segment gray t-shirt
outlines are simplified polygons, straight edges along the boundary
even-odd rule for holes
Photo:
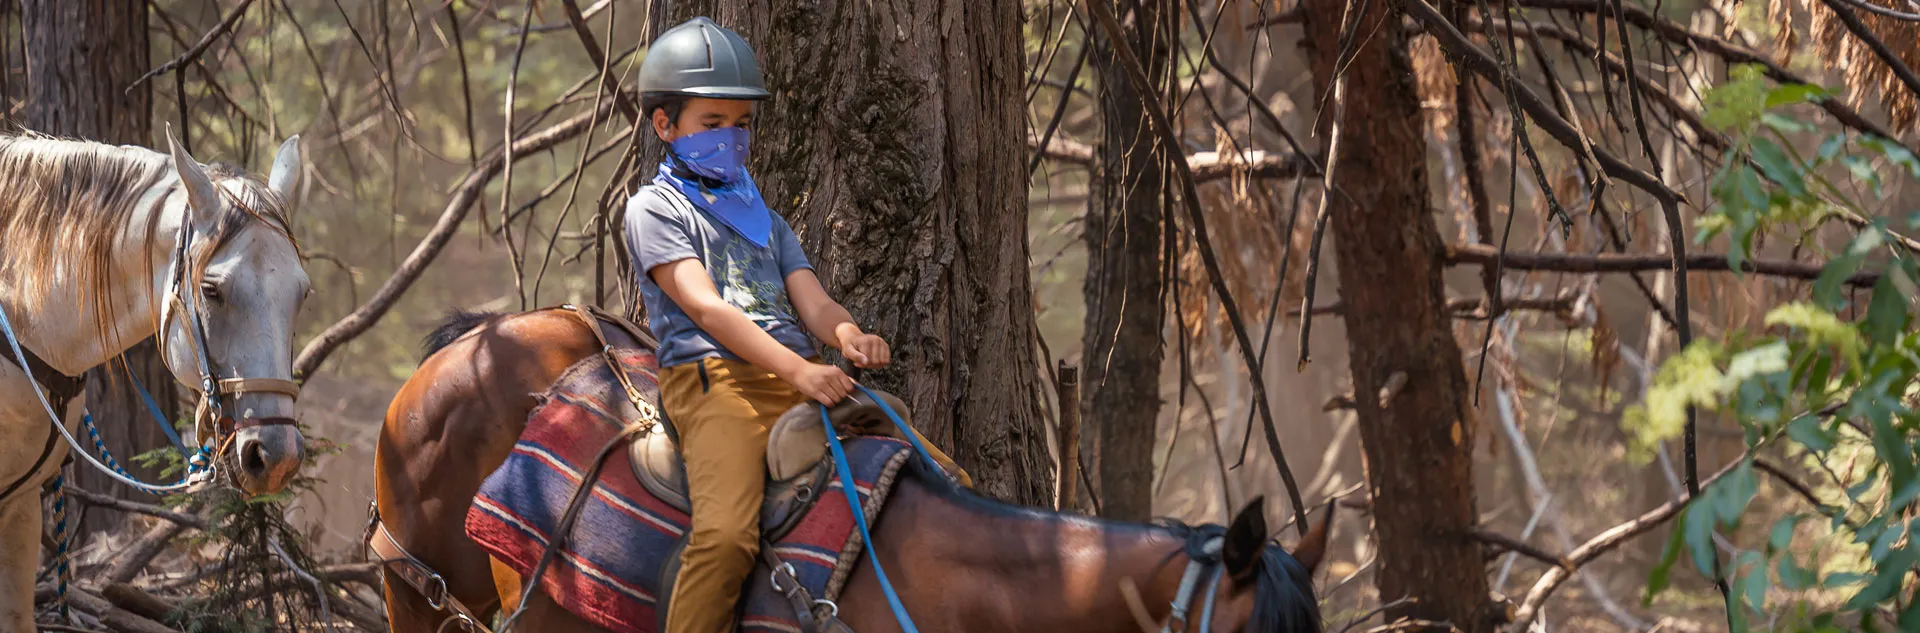
[[[794,271],[812,268],[793,231],[778,213],[772,213],[772,231],[767,247],[762,248],[745,239],[721,221],[693,205],[680,191],[649,184],[629,199],[623,227],[635,265],[650,329],[661,345],[657,353],[660,367],[679,365],[712,356],[741,360],[699,327],[654,281],[648,271],[659,265],[693,257],[702,261],[721,299],[743,312],[776,340],[806,358],[817,355],[812,339],[795,316],[784,281]]]

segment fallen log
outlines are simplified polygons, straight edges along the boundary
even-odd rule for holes
[[[125,583],[114,583],[106,586],[101,590],[101,595],[114,605],[131,612],[158,622],[168,622],[179,610],[179,606],[171,602]]]

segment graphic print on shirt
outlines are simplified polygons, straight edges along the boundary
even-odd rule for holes
[[[744,239],[730,233],[724,247],[724,255],[717,260],[728,262],[723,279],[714,280],[721,290],[721,298],[756,322],[783,320],[792,321],[792,309],[783,284],[778,278],[778,267],[773,249],[759,247]],[[773,271],[773,275],[753,275],[748,273],[755,271]]]

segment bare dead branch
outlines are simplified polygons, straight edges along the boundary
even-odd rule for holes
[[[206,530],[208,525],[204,518],[156,506],[116,498],[80,488],[69,483],[65,491],[82,503],[89,505],[157,517],[195,529]]]
[[[1206,183],[1226,178],[1242,170],[1254,178],[1289,179],[1312,175],[1310,161],[1301,159],[1296,153],[1272,153],[1261,150],[1251,150],[1241,159],[1216,152],[1199,152],[1185,156],[1196,183]],[[1084,143],[1062,137],[1053,137],[1043,149],[1040,139],[1029,135],[1028,142],[1029,151],[1034,151],[1036,159],[1044,158],[1077,165],[1091,165],[1095,163],[1094,148]]]
[[[1502,534],[1480,529],[1477,529],[1469,533],[1468,537],[1481,542],[1498,546],[1505,549],[1540,561],[1552,566],[1570,571],[1577,571],[1572,562],[1563,557],[1548,553],[1522,541]]]
[[[1204,267],[1210,281],[1233,330],[1253,387],[1255,405],[1262,415],[1266,439],[1295,511],[1296,518],[1304,518],[1308,513],[1275,431],[1260,358],[1253,357],[1254,349],[1237,305],[1226,283],[1206,226],[1193,173],[1186,161],[1167,161],[1172,164],[1182,187],[1181,200],[1188,213]],[[1114,47],[1130,81],[1143,100],[1150,122],[1160,137],[1163,147],[1180,147],[1178,141],[1150,80],[1129,46]],[[1113,41],[1125,41],[1124,31],[1104,0],[1081,0],[1083,5]],[[1307,521],[1301,520],[1295,524],[1303,537],[1307,532]]]
[[[493,153],[482,159],[462,180],[434,226],[385,283],[366,303],[325,330],[304,348],[294,363],[293,372],[298,380],[305,381],[334,350],[372,327],[411,286],[452,237],[474,202],[483,194],[487,185],[506,163],[503,153]],[[607,114],[612,105],[610,101],[602,104],[599,110],[579,114],[542,131],[519,138],[513,144],[515,161],[580,136],[594,121]]]
[[[527,32],[534,33],[543,33],[563,30],[571,28],[571,22],[557,22],[530,27]],[[600,0],[584,10],[583,18],[591,18],[612,4],[612,0]],[[517,37],[521,33],[516,29],[510,29],[505,34]]]
[[[164,621],[178,610],[178,605],[124,583],[114,582],[101,588],[101,596],[114,605],[157,622]]]
[[[1839,0],[1821,0],[1839,18],[1850,32],[1868,46],[1874,53],[1901,81],[1916,97],[1920,97],[1920,77],[1905,63],[1900,55],[1895,52],[1858,17],[1847,4]]]
[[[1672,500],[1633,519],[1602,532],[1568,553],[1565,559],[1572,563],[1573,567],[1550,567],[1530,590],[1518,609],[1510,629],[1516,633],[1527,631],[1545,600],[1573,573],[1586,564],[1630,540],[1656,528],[1678,514],[1692,500],[1699,496],[1696,492],[1684,497]],[[1702,487],[1710,485],[1733,470],[1742,463],[1744,457],[1731,463],[1700,483]]]
[[[1670,188],[1653,175],[1634,166],[1603,148],[1592,143],[1527,85],[1514,77],[1484,50],[1473,43],[1424,0],[1398,0],[1406,13],[1424,26],[1442,47],[1460,62],[1455,65],[1464,67],[1498,84],[1510,85],[1513,97],[1537,126],[1563,145],[1576,151],[1589,151],[1608,175],[1625,181],[1661,201],[1684,201],[1684,196]]]
[[[1561,41],[1587,57],[1598,57],[1614,74],[1627,76],[1636,89],[1654,98],[1665,110],[1685,124],[1703,142],[1714,149],[1726,150],[1730,144],[1726,136],[1707,126],[1698,114],[1681,105],[1670,92],[1633,70],[1629,62],[1624,62],[1610,52],[1603,52],[1579,34],[1555,24],[1535,22],[1515,21],[1511,29],[1501,23],[1494,24],[1496,32],[1536,35]],[[1472,18],[1467,26],[1473,31],[1485,31],[1486,27],[1479,18]]]
[[[1584,273],[1611,273],[1673,269],[1673,260],[1666,255],[1605,253],[1588,255],[1534,252],[1536,253],[1506,253],[1506,267],[1510,269]],[[1779,277],[1812,280],[1818,278],[1822,270],[1819,264],[1749,258],[1739,268],[1743,272]],[[1449,245],[1446,259],[1452,264],[1492,265],[1499,255],[1495,249],[1482,245]],[[1704,271],[1732,271],[1726,254],[1696,253],[1685,256],[1689,269]],[[1881,272],[1863,271],[1851,275],[1845,282],[1853,286],[1870,287],[1880,278]]]
[[[131,94],[132,90],[154,77],[173,71],[184,65],[195,61],[208,50],[217,39],[232,31],[240,19],[253,4],[255,0],[242,0],[240,4],[230,11],[216,28],[206,33],[189,49],[179,56],[144,74],[126,87],[124,93]]]
[[[1264,20],[1257,21],[1246,27],[1248,32],[1275,25],[1298,24],[1304,20],[1304,9],[1300,6],[1296,6],[1271,16]]]
[[[1500,312],[1525,311],[1541,311],[1567,315],[1579,299],[1579,294],[1565,293],[1555,297],[1532,298],[1512,297],[1501,300],[1499,307]],[[1446,303],[1448,311],[1456,318],[1480,320],[1496,316],[1483,297],[1454,298]],[[1344,315],[1344,303],[1335,303],[1330,305],[1316,306],[1313,311],[1313,316]],[[1298,319],[1302,314],[1297,310],[1290,310],[1287,316]]]
[[[638,108],[621,89],[618,77],[610,72],[611,61],[598,43],[575,0],[562,0],[562,5],[572,26],[594,66],[600,69],[599,78],[604,92],[613,94],[616,101],[616,109],[635,125],[640,124],[643,115]],[[603,0],[596,10],[608,4]]]
[[[1623,16],[1636,26],[1654,32],[1668,41],[1689,46],[1719,57],[1730,63],[1760,65],[1769,77],[1781,83],[1802,84],[1816,84],[1783,67],[1764,54],[1716,36],[1692,32],[1684,27],[1633,4],[1624,6]],[[1893,135],[1865,117],[1835,96],[1820,100],[1819,105],[1843,125],[1888,139],[1895,139]],[[1603,0],[1517,0],[1518,5],[1530,8],[1587,12],[1598,12]]]
[[[1070,90],[1062,90],[1056,99],[1055,108],[1044,131],[1035,142],[1030,142],[1030,148],[1049,149],[1060,124],[1063,120],[1074,91]],[[1090,54],[1093,44],[1090,36],[1083,40],[1078,56],[1065,82],[1070,87],[1075,84]],[[1050,157],[1048,152],[1036,150],[1029,162],[1027,171],[1030,179],[1043,158]],[[1087,163],[1092,163],[1092,150],[1087,148]]]

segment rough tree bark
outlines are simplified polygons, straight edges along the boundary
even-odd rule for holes
[[[1345,103],[1329,208],[1355,394],[1376,394],[1399,374],[1406,381],[1384,401],[1375,397],[1355,398],[1379,549],[1378,588],[1383,600],[1415,599],[1387,612],[1388,622],[1402,616],[1448,622],[1469,633],[1493,629],[1481,548],[1466,536],[1476,521],[1471,455],[1473,425],[1466,398],[1470,388],[1444,302],[1442,244],[1429,203],[1422,116],[1407,48],[1409,35],[1386,3],[1307,0],[1302,14],[1317,101],[1327,104],[1338,64],[1346,79]],[[1351,63],[1338,63],[1348,5],[1365,12],[1358,21],[1355,53]],[[1331,116],[1322,116],[1320,136],[1333,134]]]
[[[655,8],[655,32],[700,14],[742,34],[758,52],[773,97],[756,111],[752,170],[769,204],[793,224],[825,285],[866,330],[884,337],[894,349],[894,366],[861,377],[865,383],[897,393],[911,405],[915,426],[969,469],[984,494],[1016,503],[1050,507],[1053,483],[1044,425],[1028,266],[1020,13],[1017,4],[939,0],[821,3],[798,0],[708,0]]]
[[[1085,279],[1083,418],[1097,424],[1094,441],[1102,516],[1121,520],[1146,521],[1152,517],[1153,452],[1160,402],[1159,385],[1164,346],[1163,231],[1167,194],[1165,160],[1141,99],[1111,47],[1129,45],[1156,86],[1166,84],[1176,13],[1168,0],[1134,0],[1120,3],[1128,41],[1116,43],[1096,35],[1096,45],[1103,49],[1093,56],[1098,74],[1103,141],[1083,233],[1088,251],[1088,269]]]
[[[38,132],[109,143],[151,146],[151,91],[146,84],[127,91],[132,82],[150,69],[147,4],[142,0],[21,0],[20,8],[29,87],[19,123]],[[145,480],[159,479],[159,471],[131,464],[132,456],[169,444],[117,362],[90,370],[86,391],[87,405],[109,449],[122,465]],[[172,420],[179,412],[179,398],[151,337],[125,353],[127,364]],[[78,468],[74,483],[90,490],[128,499],[152,497],[127,487],[90,468]],[[89,533],[116,527],[124,515],[99,508],[89,508],[82,520],[82,540]]]

